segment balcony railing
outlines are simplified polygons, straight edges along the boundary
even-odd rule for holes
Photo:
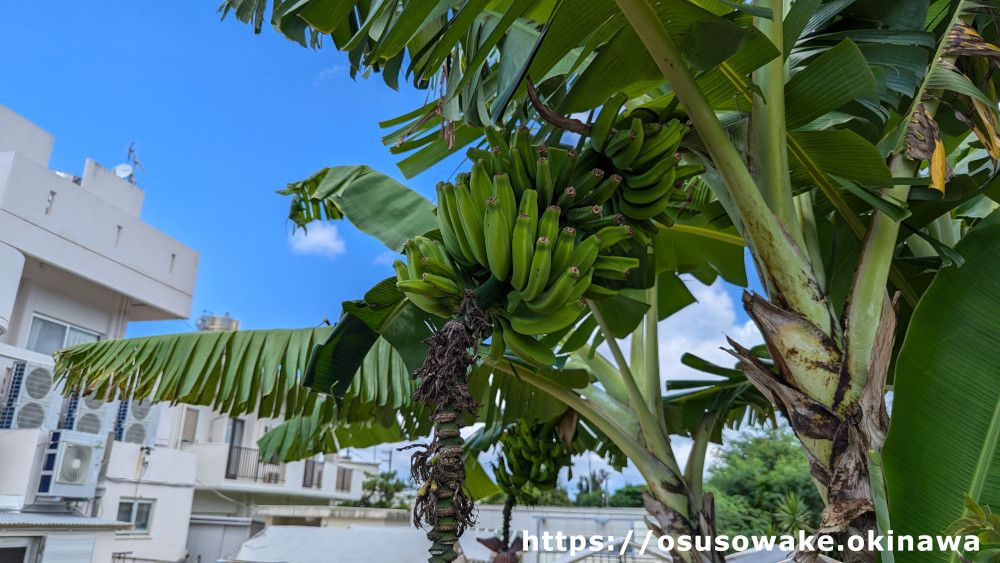
[[[230,446],[228,456],[225,475],[225,479],[269,483],[283,484],[285,480],[285,465],[274,460],[264,460],[257,449],[238,446]]]

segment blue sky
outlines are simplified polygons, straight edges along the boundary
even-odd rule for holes
[[[394,93],[379,79],[352,81],[347,74],[347,59],[332,49],[308,50],[265,28],[260,36],[231,17],[221,22],[214,1],[169,3],[110,1],[95,2],[11,2],[0,25],[0,47],[6,54],[0,102],[56,136],[51,168],[79,175],[87,157],[109,168],[126,160],[127,148],[132,141],[147,173],[136,180],[146,193],[143,219],[202,254],[191,316],[230,313],[246,328],[304,327],[339,317],[340,302],[359,295],[392,272],[388,265],[372,261],[386,249],[345,223],[337,223],[335,238],[327,228],[305,246],[343,252],[318,255],[295,253],[288,239],[288,198],[273,192],[326,166],[364,163],[403,180],[381,138],[377,123],[423,105],[425,93],[411,89]],[[131,324],[129,336],[191,330],[187,321]],[[437,173],[430,172],[406,184],[427,196],[432,195]],[[439,167],[448,176],[458,163]]]
[[[136,181],[147,192],[142,219],[202,254],[191,315],[230,313],[247,329],[307,327],[339,316],[341,301],[356,298],[392,272],[381,244],[342,221],[328,229],[311,229],[306,241],[289,241],[288,198],[273,193],[290,182],[299,180],[328,165],[365,164],[391,175],[430,198],[437,180],[450,176],[463,157],[457,156],[414,179],[405,181],[394,165],[396,160],[382,144],[378,123],[423,105],[426,92],[409,89],[394,93],[379,78],[351,81],[345,56],[331,49],[310,50],[288,41],[266,26],[260,36],[231,17],[222,22],[215,10],[220,0],[165,3],[113,0],[92,3],[36,0],[9,3],[0,24],[0,52],[6,53],[0,85],[0,102],[56,136],[50,168],[80,175],[86,157],[110,168],[124,161],[132,141],[147,172]],[[717,285],[707,288],[694,282],[691,287],[701,302],[667,321],[660,332],[664,373],[683,376],[679,355],[687,350],[728,365],[732,360],[718,349],[727,333],[748,345],[760,342],[738,302],[739,289]],[[194,330],[191,320],[130,324],[129,337]],[[641,480],[633,469],[611,480],[612,487]],[[678,458],[686,458],[687,443],[677,441]],[[365,452],[367,456],[384,459],[383,453]]]

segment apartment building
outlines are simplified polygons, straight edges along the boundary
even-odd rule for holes
[[[72,344],[123,337],[128,322],[188,318],[199,260],[198,253],[140,220],[144,191],[114,172],[88,159],[81,177],[48,169],[54,137],[8,109],[0,106],[0,560],[4,563],[106,563],[112,561],[214,561],[250,536],[264,521],[254,513],[256,505],[322,506],[360,497],[362,476],[376,467],[330,456],[286,464],[261,459],[254,443],[280,420],[232,419],[202,407],[150,405],[135,401],[100,402],[91,398],[66,399],[54,381],[52,352]]]

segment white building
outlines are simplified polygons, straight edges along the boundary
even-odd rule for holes
[[[135,402],[64,399],[52,382],[53,352],[70,344],[123,337],[127,322],[188,318],[198,264],[198,253],[140,220],[144,191],[88,159],[81,177],[48,170],[53,136],[0,105],[0,562],[11,562],[214,561],[250,537],[264,522],[254,511],[256,505],[326,505],[359,497],[364,473],[377,470],[374,465],[354,463],[332,456],[284,465],[260,459],[254,442],[280,421],[225,417],[203,407],[152,407]]]

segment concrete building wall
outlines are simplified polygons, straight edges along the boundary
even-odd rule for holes
[[[49,164],[51,152],[54,141],[54,137],[29,121],[8,108],[0,106],[0,152],[17,151],[45,167]]]
[[[0,473],[0,509],[18,510],[33,502],[38,483],[37,479],[42,451],[50,441],[49,432],[39,429],[0,430],[0,460],[3,460],[3,469]]]
[[[105,490],[99,517],[115,520],[121,500],[153,500],[149,533],[139,534],[128,532],[117,534],[114,539],[114,553],[128,553],[133,557],[153,561],[180,561],[187,555],[185,547],[195,485],[195,457],[193,453],[167,448],[155,448],[147,455],[140,445],[114,441],[104,482]]]

